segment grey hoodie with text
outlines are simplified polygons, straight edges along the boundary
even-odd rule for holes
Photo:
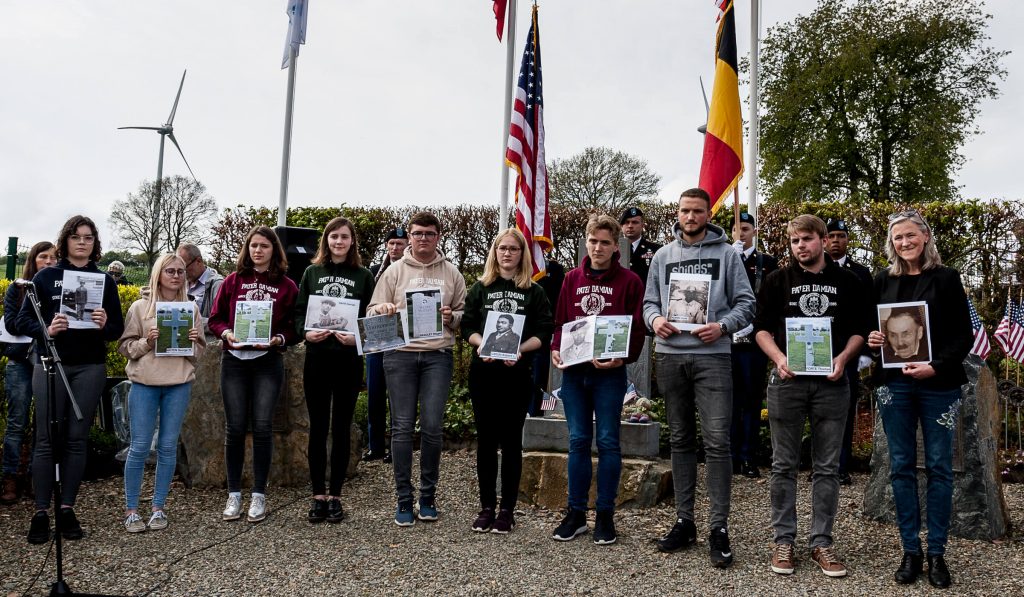
[[[660,353],[673,353],[728,354],[731,350],[731,334],[748,325],[754,316],[755,298],[738,252],[726,239],[723,229],[713,224],[707,224],[705,237],[692,245],[683,240],[681,227],[677,223],[672,227],[675,240],[659,249],[652,260],[646,286],[642,318],[650,329],[656,317],[665,313],[669,300],[669,282],[672,273],[710,274],[711,278],[707,309],[708,323],[724,322],[730,332],[712,343],[706,343],[686,330],[667,339],[656,337],[655,352]]]

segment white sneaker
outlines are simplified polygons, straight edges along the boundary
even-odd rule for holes
[[[267,512],[266,497],[264,494],[254,493],[251,496],[251,500],[247,518],[248,522],[253,523],[259,522],[265,519]]]
[[[126,531],[130,533],[138,533],[146,531],[147,529],[146,525],[138,513],[131,513],[125,517],[123,524]]]
[[[162,510],[152,512],[152,514],[147,525],[150,530],[162,530],[167,528],[168,524],[168,518]]]
[[[229,494],[225,508],[222,514],[222,519],[225,521],[231,521],[238,520],[241,516],[242,503],[240,494]]]

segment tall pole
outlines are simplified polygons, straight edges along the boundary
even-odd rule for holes
[[[149,246],[149,265],[151,269],[155,261],[159,239],[159,232],[160,214],[162,194],[162,171],[166,134],[161,131],[158,164],[157,177],[155,185],[155,192],[151,209],[152,212],[151,235]]]
[[[757,163],[759,147],[758,139],[759,135],[759,115],[758,111],[759,97],[758,89],[759,83],[759,18],[760,0],[751,0],[751,15],[750,98],[749,120],[750,124],[749,142],[749,161],[747,169],[748,183],[748,212],[757,222],[758,180]]]
[[[513,99],[516,26],[517,0],[510,0],[507,18],[506,43],[506,70],[505,93],[503,124],[503,135],[501,141],[501,156],[500,160],[501,168],[501,198],[499,216],[499,229],[503,229],[509,225],[509,168],[505,162],[505,155],[509,133]]]
[[[289,66],[284,133],[280,193],[277,226],[286,226],[287,204],[290,164],[290,153],[294,96],[295,74],[297,66],[297,55],[296,46],[292,44],[289,50]]]

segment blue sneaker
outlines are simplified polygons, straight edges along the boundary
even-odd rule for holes
[[[421,521],[436,521],[438,518],[438,512],[433,499],[425,499],[421,498],[419,504],[417,516]]]
[[[396,525],[404,527],[414,526],[415,520],[413,510],[412,503],[399,503],[396,512],[394,521]]]

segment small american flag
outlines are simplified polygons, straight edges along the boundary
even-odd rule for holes
[[[1010,323],[1009,332],[1009,350],[1005,352],[1009,357],[1019,362],[1024,361],[1024,299],[1021,304],[1014,305],[1012,318]]]
[[[516,190],[516,226],[529,241],[534,281],[543,278],[546,272],[544,253],[553,247],[548,206],[549,191],[546,164],[542,87],[541,53],[537,15],[538,7],[533,5],[532,22],[522,60],[507,143],[506,163],[517,171]]]
[[[1008,298],[1003,317],[998,324],[994,332],[993,337],[996,342],[1005,354],[1010,355],[1010,330],[1012,321],[1014,317],[1015,306],[1012,300],[1009,296]]]
[[[557,396],[558,390],[552,393],[547,392],[542,390],[544,397],[540,405],[540,409],[544,411],[550,411],[555,409],[556,403],[558,399]]]
[[[974,343],[970,352],[977,355],[982,359],[987,359],[991,351],[990,341],[986,331],[972,301],[968,298],[969,310],[973,329],[974,339]]]

